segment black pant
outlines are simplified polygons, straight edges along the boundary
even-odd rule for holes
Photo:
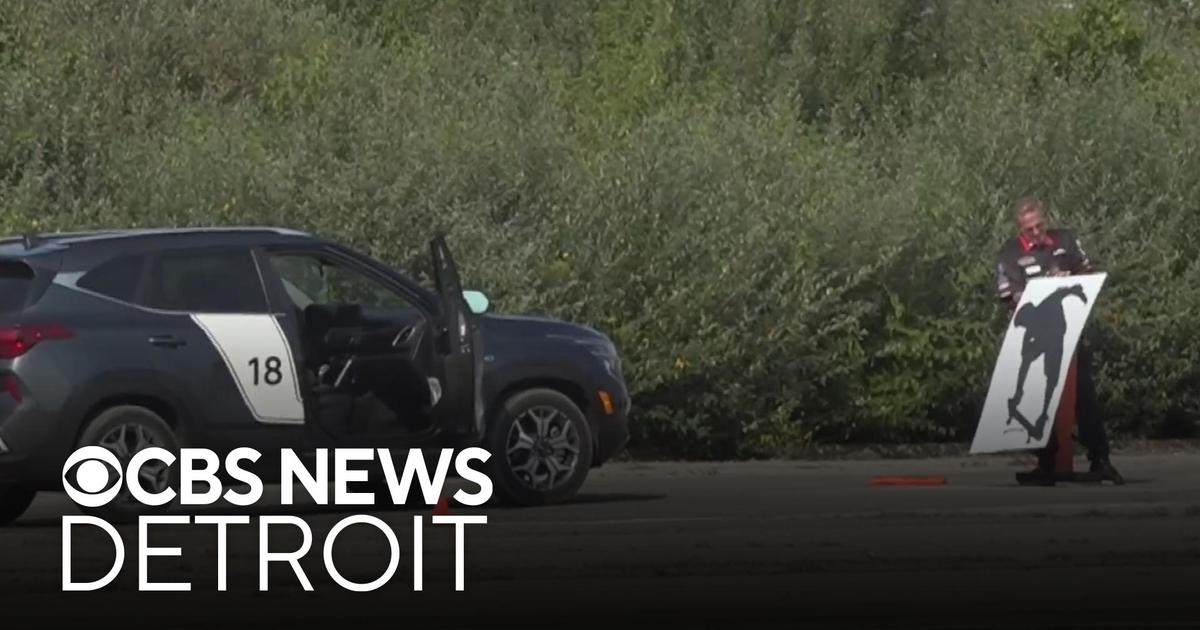
[[[1102,410],[1096,392],[1091,351],[1081,340],[1077,346],[1076,354],[1077,362],[1077,382],[1076,419],[1079,441],[1087,450],[1089,460],[1096,461],[1109,457],[1109,444],[1105,429]],[[1051,429],[1047,446],[1038,453],[1039,463],[1045,468],[1052,471],[1058,447],[1056,431]]]

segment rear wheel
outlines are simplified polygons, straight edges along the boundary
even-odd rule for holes
[[[134,454],[152,446],[162,448],[175,455],[179,454],[179,443],[172,429],[159,415],[141,406],[123,405],[107,409],[99,414],[87,425],[80,438],[78,447],[99,446],[106,448],[116,456],[124,472]],[[164,511],[170,506],[145,506],[131,496],[126,480],[124,487],[110,503],[97,508],[83,508],[85,512],[115,523],[135,522],[140,515]],[[168,466],[161,461],[151,460],[144,465],[139,474],[140,485],[150,494],[178,487],[178,466]]]
[[[20,486],[5,484],[0,484],[0,526],[6,526],[17,520],[30,506],[36,496],[37,492]]]
[[[507,399],[487,429],[487,446],[492,455],[488,462],[490,475],[499,497],[506,502],[521,505],[539,505],[565,502],[574,497],[585,480],[592,463],[593,447],[591,430],[584,415],[571,399],[559,392],[548,389],[532,389],[518,393]]]

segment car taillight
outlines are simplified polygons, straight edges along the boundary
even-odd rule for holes
[[[21,356],[43,340],[56,340],[72,338],[74,334],[70,329],[58,324],[18,326],[0,328],[0,359],[13,359]]]

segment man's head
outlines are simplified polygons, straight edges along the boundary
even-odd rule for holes
[[[1036,197],[1023,197],[1016,202],[1014,206],[1015,217],[1020,235],[1032,243],[1041,242],[1046,236],[1048,228],[1045,203]]]

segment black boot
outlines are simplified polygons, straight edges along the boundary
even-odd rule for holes
[[[1089,477],[1093,478],[1097,481],[1110,481],[1115,485],[1122,485],[1126,482],[1122,476],[1113,465],[1107,456],[1092,460],[1089,471]]]

